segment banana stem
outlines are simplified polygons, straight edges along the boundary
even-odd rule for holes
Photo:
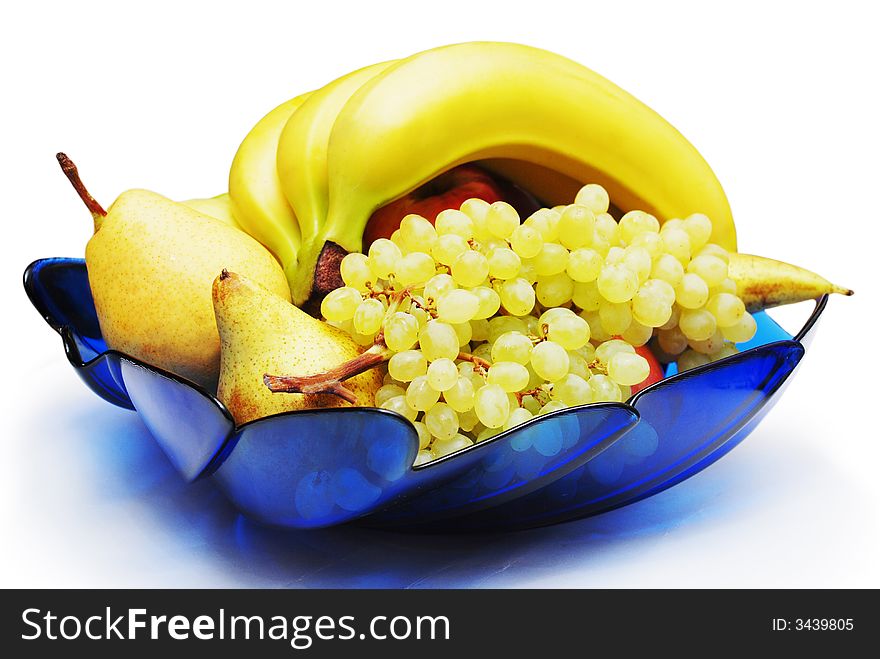
[[[94,197],[90,194],[80,178],[77,167],[71,159],[62,152],[56,153],[56,158],[63,172],[68,179],[80,198],[92,215],[95,223],[95,231],[97,231],[103,219],[107,214],[107,212]]]
[[[264,374],[263,379],[265,385],[274,393],[327,394],[335,395],[353,404],[357,404],[357,397],[355,393],[345,386],[342,382],[387,362],[394,353],[380,340],[366,351],[354,358],[322,373],[305,376],[287,376]]]

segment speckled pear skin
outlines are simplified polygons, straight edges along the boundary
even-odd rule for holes
[[[216,277],[213,287],[214,308],[221,341],[221,369],[217,396],[229,409],[237,424],[287,411],[327,407],[343,407],[351,405],[335,395],[321,394],[272,393],[263,382],[264,374],[303,376],[321,373],[359,355],[363,350],[344,332],[307,314],[289,302],[288,298],[278,296],[246,277],[229,271],[226,276]],[[376,368],[344,381],[345,385],[356,394],[358,406],[374,406],[374,394],[382,384],[382,371]]]
[[[247,234],[191,208],[146,190],[132,190],[122,193],[109,209],[86,248],[86,261],[89,280],[102,333],[109,347],[193,381],[212,392],[216,390],[220,364],[220,342],[214,315],[211,291],[213,280],[223,268],[234,269],[261,283],[276,295],[289,300],[289,289],[282,269],[270,252]]]

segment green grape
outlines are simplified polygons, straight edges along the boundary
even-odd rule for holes
[[[417,350],[404,350],[393,355],[388,362],[388,372],[394,379],[400,382],[410,382],[416,377],[427,374],[427,360],[424,354]]]
[[[629,245],[643,248],[648,252],[653,260],[663,254],[663,244],[659,233],[647,232],[643,232],[637,234]]]
[[[541,251],[533,260],[536,276],[549,276],[564,272],[567,268],[569,257],[569,253],[567,249],[561,245],[556,243],[545,243]]]
[[[477,390],[475,394],[474,409],[481,423],[488,428],[501,428],[509,415],[510,403],[506,392],[497,384],[485,384]]]
[[[685,371],[707,364],[711,361],[708,356],[692,350],[687,350],[678,357],[677,364],[679,372]]]
[[[593,402],[621,402],[623,393],[618,385],[608,376],[600,374],[594,374],[589,381],[589,385],[592,391],[593,397]]]
[[[588,364],[584,358],[578,353],[574,351],[568,351],[569,359],[569,374],[574,374],[586,380],[589,379],[590,375]]]
[[[346,286],[338,288],[330,292],[323,300],[321,306],[321,313],[328,321],[341,322],[351,320],[363,299],[361,293],[355,288]]]
[[[367,335],[375,335],[381,328],[385,313],[385,306],[379,299],[373,298],[368,298],[363,300],[356,310],[353,317],[353,323],[355,331],[360,334]]]
[[[551,400],[551,401],[542,406],[539,412],[539,415],[543,415],[562,410],[566,408],[566,406],[563,402],[555,400]]]
[[[531,366],[537,374],[545,380],[551,382],[558,380],[567,374],[569,369],[569,361],[568,354],[562,346],[552,341],[542,341],[533,347],[530,359]]]
[[[340,274],[345,285],[354,288],[360,292],[365,293],[376,283],[376,279],[370,268],[368,257],[360,253],[350,253],[343,258],[340,264]]]
[[[355,341],[355,343],[363,347],[372,346],[375,340],[375,334],[362,334],[355,331],[351,334],[351,338]]]
[[[712,232],[712,225],[711,221],[706,215],[699,213],[695,213],[686,218],[683,223],[682,227],[689,235],[692,251],[700,250],[708,241]]]
[[[472,352],[473,356],[482,359],[491,363],[491,344],[487,343],[483,343],[476,347]],[[475,373],[476,377],[480,377],[479,375]]]
[[[516,409],[511,410],[506,420],[503,425],[503,430],[508,430],[524,423],[533,418],[533,413],[526,409],[521,407],[514,408]]]
[[[495,362],[489,369],[486,381],[490,384],[498,384],[505,392],[512,393],[525,389],[529,381],[529,373],[524,365],[510,361],[503,361],[499,362]]]
[[[535,265],[534,259],[523,259],[519,272],[517,273],[517,277],[524,279],[531,285],[537,281],[538,276]]]
[[[643,211],[636,210],[628,212],[622,216],[619,225],[620,237],[623,242],[627,244],[632,244],[636,236],[642,233],[658,233],[660,229],[660,225],[657,218]]]
[[[443,294],[456,289],[456,285],[451,275],[444,273],[439,273],[430,278],[425,284],[424,289],[424,299],[431,300],[436,303]]]
[[[456,283],[460,286],[468,288],[480,285],[484,282],[488,275],[489,268],[487,259],[484,255],[476,251],[469,250],[459,255],[452,264],[451,269],[451,273]]]
[[[619,246],[612,246],[608,251],[605,257],[605,265],[619,264],[623,264],[624,259],[626,252],[624,248]]]
[[[457,323],[452,325],[457,337],[459,346],[461,348],[467,345],[471,341],[472,335],[472,330],[470,322],[465,322],[463,323]]]
[[[420,451],[426,449],[432,440],[432,437],[425,424],[420,421],[411,422],[416,429],[418,435]]]
[[[444,235],[455,234],[466,240],[473,238],[473,222],[467,214],[459,210],[448,209],[440,212],[436,217],[434,226],[438,235]]]
[[[682,311],[678,326],[689,340],[701,341],[709,338],[715,333],[717,326],[715,318],[711,313],[704,309],[686,309]]]
[[[476,296],[478,300],[478,308],[472,320],[485,320],[495,315],[501,307],[501,299],[497,292],[493,289],[487,286],[476,286],[469,291]]]
[[[533,416],[539,414],[541,407],[541,403],[532,395],[522,396],[522,408],[527,409]]]
[[[678,326],[681,311],[681,307],[677,304],[673,304],[670,317],[665,324],[658,328],[665,330],[674,328]]]
[[[467,240],[456,234],[445,234],[437,238],[431,249],[431,255],[436,262],[449,266],[462,254],[470,250]]]
[[[633,317],[631,302],[613,303],[602,300],[599,307],[598,313],[603,327],[606,333],[612,335],[618,335],[625,331],[630,325]]]
[[[519,225],[512,232],[509,239],[512,249],[520,258],[532,258],[537,256],[542,250],[544,243],[542,235],[533,227],[526,225]]]
[[[383,403],[391,398],[398,396],[403,396],[406,392],[404,388],[396,384],[383,384],[376,392],[374,398],[374,402],[377,407],[381,407]]]
[[[459,289],[455,289],[446,292],[441,295],[437,301],[437,312],[439,320],[453,324],[464,323],[468,322],[475,317],[479,309],[480,303],[480,299],[470,291]]]
[[[630,246],[624,249],[623,263],[626,267],[636,273],[640,283],[644,283],[648,278],[652,269],[652,258],[648,250],[640,246]]]
[[[683,263],[687,263],[691,255],[691,247],[689,235],[684,229],[674,227],[668,228],[670,222],[667,222],[660,234],[664,249],[666,252],[671,254]]]
[[[472,407],[464,412],[458,412],[459,422],[461,430],[468,432],[473,431],[479,423],[479,420]]]
[[[583,319],[587,321],[590,328],[591,339],[595,341],[605,341],[613,337],[613,335],[606,331],[602,323],[600,315],[597,311],[583,311],[580,315]]]
[[[579,355],[589,364],[595,360],[595,355],[596,349],[592,343],[588,343],[581,348],[572,351]]]
[[[601,185],[595,184],[587,184],[580,189],[575,198],[575,203],[586,207],[595,214],[606,213],[609,207],[610,201],[608,192]]]
[[[671,254],[661,254],[654,260],[651,273],[652,278],[665,281],[674,287],[678,286],[681,281],[684,274],[684,268],[680,261]]]
[[[486,215],[486,225],[490,233],[498,238],[507,239],[512,233],[516,227],[520,225],[520,219],[516,210],[508,203],[502,201],[498,201],[491,204]]]
[[[436,267],[434,259],[429,255],[423,252],[412,252],[399,259],[396,265],[396,277],[403,286],[414,286],[424,284],[436,274]]]
[[[547,208],[543,208],[536,211],[523,222],[524,225],[534,228],[540,233],[545,242],[556,242],[558,238],[558,228],[561,215],[559,212]]]
[[[685,309],[698,309],[706,304],[708,299],[709,291],[707,284],[699,275],[692,273],[686,273],[675,288],[676,302]]]
[[[522,262],[520,256],[513,250],[506,247],[501,247],[492,250],[488,255],[487,259],[489,266],[489,276],[496,279],[506,280],[515,277],[521,268]]]
[[[476,440],[477,443],[482,442],[491,438],[499,434],[504,429],[500,426],[493,428],[487,427],[482,429],[477,435]]]
[[[676,356],[685,351],[688,347],[688,339],[678,327],[673,328],[664,330],[658,330],[658,343],[661,349],[667,354],[671,356]]]
[[[380,407],[384,409],[392,411],[402,415],[410,421],[415,421],[418,415],[418,412],[409,406],[404,395],[399,395],[386,400]]]
[[[533,315],[529,314],[530,315],[523,316],[522,319],[526,326],[528,336],[540,336],[541,332],[541,327],[539,322],[537,318]]]
[[[470,321],[471,330],[472,341],[487,341],[489,334],[489,321],[484,318],[478,318]],[[500,308],[500,298],[498,298],[498,303]],[[494,312],[490,316],[497,312],[497,307]],[[478,315],[483,315],[480,311]],[[479,288],[473,290],[476,292]],[[484,302],[481,298],[481,304]]]
[[[402,254],[406,253],[409,251],[404,244],[401,230],[399,229],[394,230],[389,238],[401,251]]]
[[[722,282],[717,285],[710,288],[710,297],[722,293],[728,293],[732,295],[737,295],[737,285],[735,281],[729,277],[726,277]]]
[[[509,249],[509,244],[506,240],[495,237],[491,237],[478,245],[478,251],[488,258],[493,251],[497,249]]]
[[[395,270],[402,256],[400,248],[390,240],[382,238],[375,240],[370,246],[368,253],[368,260],[369,266],[375,277],[382,279],[387,279]]]
[[[383,384],[394,384],[401,385],[402,383],[398,381],[391,376],[391,374],[386,372],[384,376],[383,377]]]
[[[585,345],[590,340],[590,328],[588,323],[582,318],[574,314],[565,314],[552,317],[547,324],[547,338],[551,341],[560,345],[566,350],[575,350]]]
[[[720,293],[710,298],[707,303],[706,309],[715,317],[718,327],[729,327],[737,324],[745,313],[745,307],[743,301],[735,295],[728,293]]]
[[[603,258],[598,252],[590,248],[582,247],[574,250],[570,253],[566,271],[573,281],[578,282],[591,282],[596,280],[601,271],[603,263]]]
[[[601,365],[607,369],[609,363],[612,357],[619,352],[623,352],[635,354],[635,348],[624,340],[616,339],[612,339],[603,342],[596,347],[595,358],[599,361]]]
[[[484,200],[479,198],[470,198],[461,203],[460,210],[469,216],[472,221],[485,221],[486,216],[490,206],[490,204]]]
[[[434,389],[439,392],[445,392],[455,385],[459,378],[458,368],[452,359],[441,358],[433,361],[429,364],[426,375],[428,384]]]
[[[518,278],[503,282],[500,291],[500,299],[502,304],[507,311],[515,316],[523,316],[530,313],[534,307],[535,303],[535,292],[531,285],[524,279]]]
[[[572,300],[576,306],[587,312],[592,311],[598,311],[602,299],[596,280],[589,282],[576,282],[572,294]]]
[[[573,204],[566,207],[559,218],[558,230],[559,240],[563,246],[569,249],[577,249],[589,243],[595,229],[596,221],[595,214],[587,206]]]
[[[419,330],[419,345],[426,359],[432,361],[442,358],[455,359],[459,352],[460,344],[455,330],[450,324],[437,320],[431,320]]]
[[[433,224],[425,218],[417,214],[408,214],[402,220],[400,224],[401,240],[407,251],[419,251],[430,253],[431,250],[437,239],[437,232]]]
[[[636,320],[633,320],[629,327],[620,335],[624,340],[634,346],[641,346],[646,344],[652,337],[654,328],[643,324]]]
[[[574,291],[574,282],[564,271],[554,275],[539,277],[535,290],[535,294],[539,302],[546,307],[557,307],[569,302]]]
[[[552,399],[560,401],[567,406],[574,406],[587,404],[592,402],[593,396],[592,390],[588,382],[582,377],[575,374],[569,373],[561,379],[553,384]]]
[[[596,231],[594,235],[592,243],[594,248],[604,242],[610,247],[619,244],[620,240],[619,225],[609,213],[602,213],[596,216]]]
[[[420,327],[421,327],[431,320],[432,316],[423,307],[426,302],[422,297],[415,295],[412,298],[412,304],[410,305],[409,312],[417,321]]]
[[[735,344],[728,342],[724,342],[720,348],[710,356],[711,361],[716,361],[739,353],[739,351]]]
[[[439,439],[435,441],[432,447],[433,452],[437,458],[443,457],[451,454],[469,446],[473,445],[474,441],[462,434],[456,433],[453,437],[447,440],[443,440]]]
[[[696,256],[700,256],[705,255],[714,256],[729,264],[729,253],[725,248],[713,243],[709,243],[705,245],[697,252]]]
[[[639,283],[637,274],[622,264],[605,265],[597,280],[598,289],[603,298],[611,302],[618,303],[629,301],[638,289]]]
[[[459,425],[457,413],[448,405],[444,403],[436,403],[424,414],[424,422],[432,436],[440,440],[448,441],[454,437],[458,431]]]
[[[632,301],[632,313],[634,318],[643,325],[651,327],[659,327],[665,324],[672,314],[672,301],[668,301],[670,292],[674,302],[675,293],[670,285],[662,280],[648,280],[635,294]]]
[[[430,409],[439,401],[440,392],[431,387],[427,375],[420,375],[413,379],[406,391],[405,395],[407,404],[416,411],[425,411]]]
[[[650,367],[646,359],[640,355],[627,352],[617,352],[611,358],[608,364],[608,375],[613,381],[619,385],[631,386],[643,382],[649,375]]]
[[[750,313],[746,312],[736,324],[726,327],[721,328],[722,335],[729,341],[736,343],[742,343],[751,340],[756,333],[757,327],[755,319]]]
[[[716,256],[708,255],[703,254],[695,257],[688,263],[687,272],[696,274],[702,278],[709,287],[713,287],[722,283],[728,276],[728,266],[726,262]]]
[[[530,356],[532,349],[532,342],[527,336],[520,332],[516,331],[509,331],[501,335],[492,343],[491,350],[491,357],[493,362],[503,362],[507,361],[525,365],[529,363]]]
[[[422,449],[418,451],[417,455],[412,465],[415,467],[428,463],[436,459],[434,455],[431,451]]]
[[[457,412],[462,413],[472,409],[474,405],[474,397],[475,391],[474,384],[470,377],[459,374],[455,382],[452,386],[445,390],[443,394],[445,402]]]
[[[689,340],[688,343],[689,347],[697,352],[711,356],[722,348],[725,342],[725,340],[720,330],[716,330],[714,334],[707,339],[703,340]]]
[[[565,307],[552,307],[554,308],[549,308],[544,311],[537,320],[537,326],[539,327],[543,325],[548,324],[554,319],[567,316],[576,316],[577,314],[569,308]]]

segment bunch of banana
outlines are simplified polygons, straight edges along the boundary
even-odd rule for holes
[[[735,252],[736,236],[730,208],[720,183],[698,151],[672,126],[644,104],[586,67],[544,50],[510,43],[476,42],[434,48],[397,61],[376,64],[343,76],[317,91],[294,98],[266,115],[243,141],[231,168],[229,190],[237,223],[276,254],[284,267],[296,305],[310,307],[340,284],[339,263],[348,252],[361,251],[364,229],[373,212],[460,164],[475,161],[514,182],[549,205],[569,202],[584,182],[601,183],[622,211],[638,208],[665,219],[701,212],[713,219],[712,241]],[[845,291],[806,270],[759,257],[737,255],[730,267],[745,300],[754,309]]]

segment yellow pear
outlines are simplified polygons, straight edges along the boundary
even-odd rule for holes
[[[345,332],[307,314],[289,302],[289,298],[276,295],[253,280],[236,273],[225,271],[214,280],[213,292],[214,308],[221,344],[221,369],[217,396],[227,407],[238,424],[281,412],[321,407],[360,406],[374,406],[374,394],[382,384],[382,373],[377,369],[368,367],[383,362],[381,356],[366,353]],[[264,376],[279,372],[288,376],[327,376],[328,386],[316,386],[313,393],[275,393],[267,387]],[[354,363],[368,370],[345,380],[344,387],[334,380],[333,374],[341,365]],[[336,394],[316,392],[336,390]]]
[[[216,387],[220,362],[220,342],[213,310],[211,287],[217,272],[224,268],[234,269],[261,283],[278,296],[289,298],[289,290],[283,271],[270,252],[247,234],[187,206],[146,190],[130,190],[122,193],[106,212],[89,194],[80,180],[75,165],[63,154],[58,154],[59,163],[95,219],[95,232],[85,249],[88,277],[102,334],[109,347],[193,381],[213,392]]]

